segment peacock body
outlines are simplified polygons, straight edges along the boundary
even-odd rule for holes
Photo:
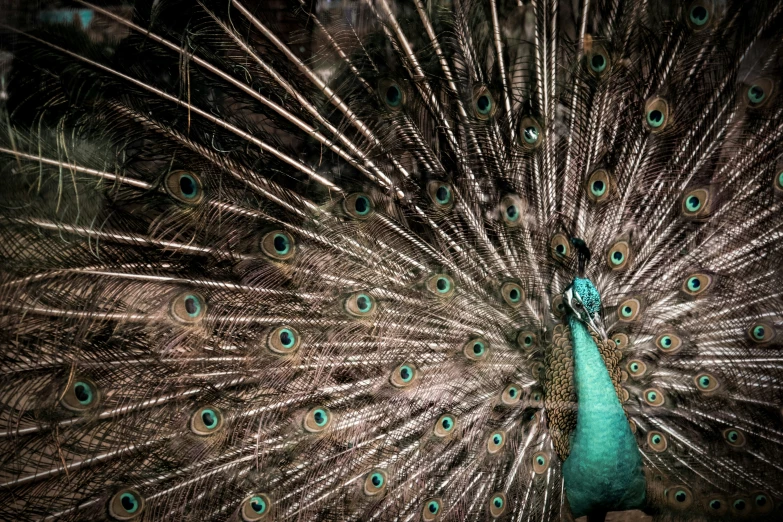
[[[783,296],[783,98],[780,93],[783,3],[734,1],[366,0],[362,2],[292,1],[282,19],[250,0],[140,1],[132,19],[80,0],[80,6],[129,31],[124,40],[100,46],[67,25],[15,32],[14,61],[0,142],[0,228],[2,335],[0,518],[8,520],[566,520],[586,515],[593,522],[614,511],[641,510],[657,520],[779,520],[783,509]]]

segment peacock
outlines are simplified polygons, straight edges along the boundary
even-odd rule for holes
[[[125,37],[97,43],[77,23],[24,27],[2,23],[15,58],[0,112],[0,354],[0,520],[230,521],[510,521],[623,520],[783,520],[783,74],[783,2],[730,0],[379,0],[345,1],[139,0],[131,16],[80,0],[73,3],[127,32]]]

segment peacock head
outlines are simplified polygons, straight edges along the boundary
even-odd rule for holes
[[[607,338],[603,323],[601,316],[601,301],[599,292],[594,285],[589,279],[576,277],[564,292],[563,298],[566,305],[575,316],[578,319],[590,327],[597,334],[603,339]]]

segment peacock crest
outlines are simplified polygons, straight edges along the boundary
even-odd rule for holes
[[[12,72],[0,82],[0,283],[2,375],[0,397],[0,520],[450,521],[475,520],[539,521],[644,519],[657,521],[776,520],[783,518],[783,374],[781,361],[783,226],[783,1],[362,0],[349,1],[139,0],[133,9],[75,0],[71,18],[40,11],[37,25],[3,21],[3,44],[13,55]],[[91,40],[90,26],[116,36]]]

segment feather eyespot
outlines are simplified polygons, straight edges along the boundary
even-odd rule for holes
[[[758,108],[767,104],[773,93],[774,85],[773,81],[767,78],[757,78],[746,87],[746,93],[745,100],[748,107],[753,108]]]
[[[501,287],[501,294],[504,301],[510,306],[514,308],[521,306],[524,296],[522,287],[518,284],[513,282],[504,282]]]
[[[647,442],[648,446],[652,451],[661,453],[667,449],[668,443],[666,436],[662,433],[658,431],[650,431],[647,436]]]
[[[193,292],[184,292],[177,295],[172,301],[170,307],[170,315],[176,320],[185,324],[195,324],[200,322],[206,314],[207,306],[204,299],[200,294]]]
[[[715,391],[719,386],[719,382],[717,378],[712,375],[708,373],[701,373],[694,377],[694,382],[697,388],[700,392],[707,393]]]
[[[590,73],[597,77],[603,76],[610,69],[610,63],[609,56],[605,48],[601,44],[593,43],[590,50],[586,53],[586,57],[588,68]]]
[[[747,516],[750,511],[750,507],[748,501],[744,498],[735,498],[731,504],[731,510],[735,516]]]
[[[706,188],[698,188],[686,193],[682,201],[681,211],[686,218],[699,218],[708,214],[711,206],[711,191]]]
[[[530,150],[538,148],[541,144],[543,140],[542,129],[536,119],[530,116],[526,116],[521,120],[519,131],[520,136],[519,140],[523,148]]]
[[[670,112],[668,103],[665,99],[658,97],[654,97],[645,104],[645,116],[644,121],[647,127],[651,132],[656,133],[662,132],[666,127],[668,123]]]
[[[415,380],[418,376],[418,370],[413,364],[407,363],[403,363],[396,367],[392,372],[390,376],[390,381],[393,386],[400,388],[407,387],[414,383]]]
[[[294,352],[298,349],[301,339],[297,330],[289,326],[282,326],[273,330],[270,334],[267,341],[267,346],[273,353],[286,355]]]
[[[374,298],[366,292],[357,292],[348,297],[345,301],[344,308],[349,315],[356,317],[364,317],[372,315],[376,309],[376,303]]]
[[[556,233],[550,241],[550,252],[555,259],[565,259],[570,257],[571,253],[571,247],[567,237],[562,233]]]
[[[442,414],[437,420],[435,424],[433,429],[433,433],[438,437],[443,438],[447,437],[453,433],[455,429],[457,422],[456,417],[450,414]]]
[[[506,509],[506,504],[507,500],[505,494],[501,492],[495,492],[491,497],[489,503],[489,507],[490,515],[494,518],[499,517],[505,513]]]
[[[709,495],[705,503],[705,510],[709,513],[716,516],[720,516],[725,514],[728,510],[728,505],[726,501],[722,496],[714,495]]]
[[[423,520],[428,521],[433,521],[438,519],[442,508],[442,504],[440,498],[430,498],[425,501],[424,506],[422,510],[422,516]]]
[[[272,502],[267,494],[260,493],[251,496],[245,499],[241,506],[240,513],[243,521],[248,522],[254,522],[264,520],[269,514],[271,512]]]
[[[404,104],[406,100],[405,92],[397,82],[389,79],[384,79],[379,82],[378,91],[381,98],[386,107],[392,110],[399,110]]]
[[[600,168],[593,171],[588,178],[586,188],[586,192],[588,199],[595,203],[602,203],[608,200],[611,195],[613,186],[613,182],[612,178],[607,170]]]
[[[630,246],[628,242],[629,241],[621,240],[612,245],[607,252],[607,263],[610,269],[615,270],[621,270],[627,267],[629,261],[630,251]]]
[[[745,445],[746,441],[745,436],[743,432],[735,428],[730,428],[723,431],[723,436],[727,443],[732,446],[737,447],[741,447]]]
[[[368,496],[374,496],[380,494],[386,489],[387,481],[387,474],[385,470],[381,469],[374,469],[367,474],[364,484],[364,494]]]
[[[520,387],[514,384],[509,384],[503,391],[501,395],[501,400],[503,404],[508,406],[512,406],[518,403],[521,397],[521,391]]]
[[[647,366],[644,362],[640,360],[635,359],[630,361],[629,361],[626,367],[630,375],[634,377],[639,377],[644,376],[647,370]]]
[[[211,407],[203,407],[199,409],[192,415],[190,423],[191,431],[197,435],[202,436],[208,436],[220,430],[223,425],[223,417],[219,409]]]
[[[452,188],[448,183],[437,181],[432,181],[427,184],[427,194],[438,209],[445,210],[450,209],[454,203],[454,198]]]
[[[166,191],[171,197],[182,203],[192,206],[198,205],[204,199],[204,192],[201,180],[195,173],[182,170],[179,170],[168,173],[163,184]]]
[[[708,0],[698,0],[691,2],[686,11],[686,21],[693,31],[700,31],[710,26],[711,19],[713,14],[713,9],[712,2]]]
[[[562,295],[558,294],[552,300],[551,306],[553,315],[560,320],[565,314],[566,310],[564,302]]]
[[[762,492],[757,492],[750,495],[753,500],[754,508],[755,513],[761,513],[765,514],[771,512],[774,508],[774,503],[771,499],[766,493]]]
[[[333,419],[330,411],[325,407],[316,407],[308,411],[305,416],[303,425],[305,430],[311,433],[320,433],[327,429],[331,424]]]
[[[539,452],[534,454],[532,460],[533,469],[536,474],[541,474],[545,472],[549,467],[549,458],[547,454],[543,452]]]
[[[531,331],[525,330],[519,333],[517,337],[517,342],[520,347],[526,351],[531,350],[537,346],[537,337],[535,333]]]
[[[484,86],[479,86],[474,90],[473,99],[473,104],[474,112],[477,118],[482,120],[486,120],[495,115],[496,109],[496,105],[492,96],[488,89]]]
[[[705,292],[711,285],[713,281],[712,277],[706,274],[696,273],[698,274],[693,274],[687,277],[683,283],[682,290],[687,296],[697,296]]]
[[[117,492],[109,501],[108,508],[110,516],[116,520],[125,521],[134,519],[140,516],[144,510],[145,504],[144,499],[136,489],[126,488]]]
[[[625,333],[615,333],[612,337],[617,349],[622,350],[626,348],[629,345],[630,341],[628,337]]]
[[[664,404],[664,394],[660,389],[656,388],[652,388],[644,390],[643,395],[644,400],[648,405],[656,407]]]
[[[665,333],[658,336],[655,342],[657,347],[662,351],[666,353],[673,353],[677,351],[682,345],[682,341],[680,337],[675,334],[671,333]]]
[[[619,321],[628,322],[635,321],[639,316],[641,309],[641,302],[635,298],[631,298],[622,302],[619,306],[617,312]]]
[[[773,187],[778,191],[783,191],[783,168],[779,167],[777,170],[777,174],[774,178]]]
[[[428,279],[426,286],[430,292],[439,297],[449,297],[454,294],[455,286],[453,279],[449,276],[445,274],[435,274]]]
[[[356,219],[361,220],[367,219],[374,211],[373,203],[367,195],[363,193],[355,193],[346,197],[343,201],[343,210],[350,216]]]
[[[62,397],[60,401],[63,407],[71,411],[82,412],[93,408],[98,404],[100,397],[99,390],[92,380],[82,377],[80,377],[71,382],[66,392]]]
[[[689,488],[683,485],[678,485],[667,489],[667,496],[668,504],[675,509],[680,510],[684,510],[690,507],[693,501],[693,496]]]
[[[463,353],[469,360],[478,361],[485,359],[489,353],[489,345],[485,339],[477,337],[468,341],[463,348]]]
[[[487,441],[487,451],[491,454],[495,454],[501,451],[505,445],[506,439],[505,435],[502,431],[497,431],[492,433],[489,437]]]
[[[271,259],[284,261],[293,257],[295,252],[295,244],[291,235],[281,230],[275,230],[264,235],[260,244],[263,253]]]
[[[777,334],[775,328],[771,323],[764,321],[755,321],[749,328],[747,332],[752,341],[758,344],[764,344],[773,340]]]
[[[522,221],[522,215],[525,210],[525,206],[522,200],[517,195],[508,195],[503,197],[500,203],[500,210],[501,216],[506,225],[513,227],[519,226]]]

